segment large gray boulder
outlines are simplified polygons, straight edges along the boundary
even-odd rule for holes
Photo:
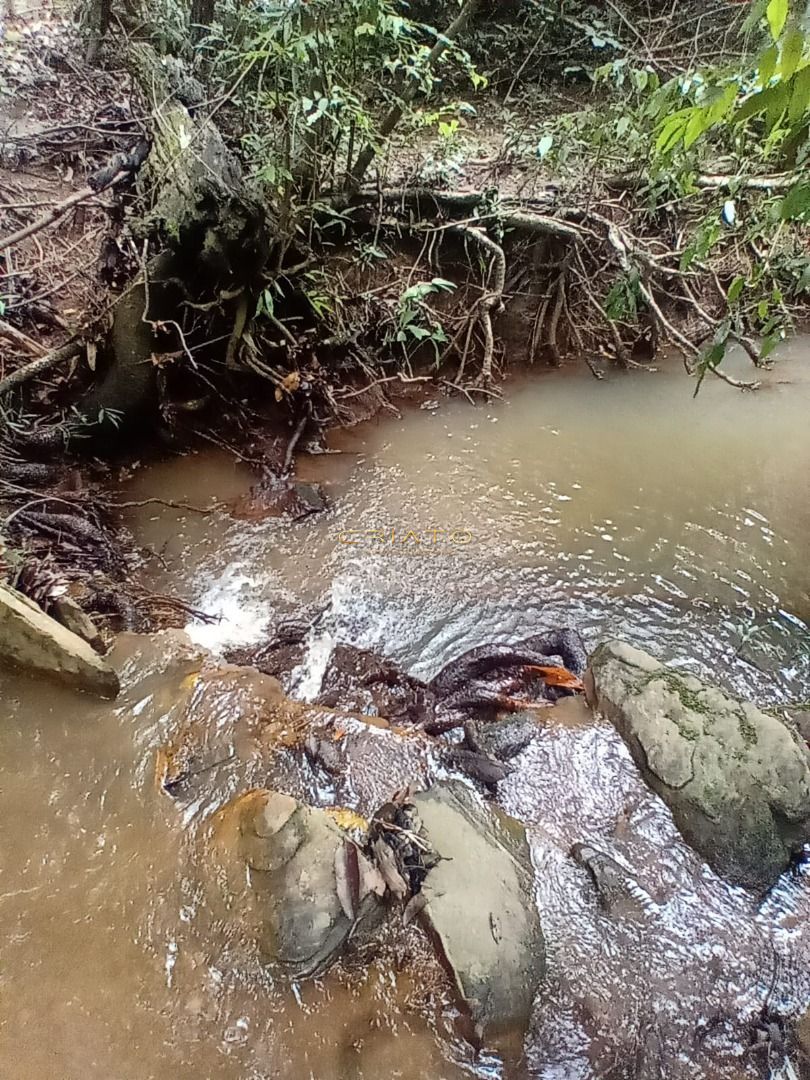
[[[120,689],[117,675],[86,641],[53,619],[29,599],[12,588],[0,584],[0,659],[28,671],[44,674],[66,685],[105,697],[115,697]]]
[[[339,955],[359,926],[371,927],[380,913],[380,899],[385,890],[384,882],[357,846],[329,812],[308,806],[289,796],[268,790],[255,790],[236,799],[221,813],[217,828],[220,845],[241,867],[241,877],[248,871],[249,891],[260,948],[266,960],[279,965],[293,978],[308,978],[322,973]]]
[[[749,703],[740,701],[690,675],[668,668],[651,656],[617,640],[602,645],[594,653],[584,681],[591,705],[611,721],[622,735],[647,783],[668,805],[683,836],[719,874],[731,882],[765,892],[789,865],[792,856],[810,839],[810,750],[786,724]]]
[[[493,1033],[523,1032],[529,1022],[534,994],[545,972],[544,942],[535,900],[530,857],[523,825],[494,807],[481,805],[462,783],[453,781],[438,784],[414,797],[424,837],[438,857],[422,885],[422,917],[450,973],[480,1038]]]

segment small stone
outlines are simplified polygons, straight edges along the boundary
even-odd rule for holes
[[[101,652],[103,648],[103,642],[98,629],[93,621],[76,602],[72,597],[66,595],[57,598],[51,606],[52,615],[64,626],[87,642],[97,652]]]
[[[374,925],[380,910],[381,880],[358,846],[335,823],[331,815],[277,792],[257,789],[237,798],[220,812],[217,827],[220,855],[225,853],[243,867],[234,880],[244,877],[244,867],[248,867],[248,905],[257,912],[259,945],[266,960],[279,965],[294,979],[313,977],[325,971],[361,927]]]

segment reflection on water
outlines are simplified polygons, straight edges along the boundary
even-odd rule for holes
[[[498,798],[530,825],[537,898],[549,943],[550,973],[521,1062],[473,1052],[455,1035],[448,1001],[424,992],[424,970],[402,964],[399,941],[367,974],[349,971],[292,993],[261,969],[236,920],[209,909],[192,850],[196,806],[177,806],[154,789],[154,752],[175,729],[199,662],[174,645],[124,638],[116,651],[126,691],[113,708],[0,673],[4,718],[0,730],[0,989],[0,1074],[17,1079],[269,1078],[522,1076],[719,1078],[760,1075],[763,1059],[746,1050],[751,1025],[768,996],[786,1015],[810,1003],[810,890],[807,878],[785,879],[758,914],[745,893],[725,886],[683,845],[663,805],[645,789],[614,731],[575,713],[559,717],[520,755]],[[299,524],[237,522],[149,505],[128,520],[141,542],[159,555],[144,570],[151,583],[225,616],[217,626],[191,628],[207,644],[256,639],[270,622],[301,604],[329,600],[329,634],[379,649],[424,675],[479,641],[524,636],[544,624],[573,623],[590,642],[615,634],[700,670],[761,702],[810,698],[806,621],[810,615],[810,572],[807,567],[810,386],[796,357],[778,372],[795,380],[746,397],[711,383],[693,403],[690,384],[674,373],[621,375],[601,383],[563,373],[508,388],[507,400],[476,409],[454,401],[367,426],[336,439],[345,455],[308,459],[302,469],[326,485],[332,508],[320,518]],[[204,454],[143,471],[129,487],[129,497],[161,496],[207,506],[212,497],[235,498],[252,478],[219,457]],[[632,900],[618,912],[603,911],[585,871],[567,856],[572,842],[588,838],[633,872]],[[471,531],[469,543],[427,543],[433,529]],[[210,718],[245,706],[226,696],[208,705]],[[394,529],[394,543],[364,535]]]

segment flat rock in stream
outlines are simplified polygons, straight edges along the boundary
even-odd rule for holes
[[[216,828],[219,851],[225,851],[248,871],[250,900],[253,906],[260,946],[265,959],[280,966],[293,978],[308,978],[323,972],[340,954],[350,937],[363,927],[372,927],[381,913],[380,898],[386,889],[382,878],[330,813],[307,805],[287,795],[268,790],[256,790],[237,798],[220,812]]]
[[[45,674],[66,685],[105,697],[114,698],[119,690],[118,678],[110,666],[80,637],[52,618],[28,598],[8,586],[0,585],[0,658],[28,671]]]
[[[415,796],[413,800],[423,827],[423,835],[440,860],[429,870],[421,890],[426,902],[421,916],[439,949],[479,1035],[524,1031],[529,1021],[535,992],[546,971],[544,941],[535,900],[530,856],[523,825],[496,808],[482,805],[461,782],[445,781]]]
[[[683,836],[718,873],[732,883],[765,892],[789,866],[792,857],[810,838],[810,750],[784,722],[691,676],[668,668],[646,653],[619,641],[601,645],[592,656],[585,682],[590,703],[612,722],[624,739],[648,785],[667,803]]]

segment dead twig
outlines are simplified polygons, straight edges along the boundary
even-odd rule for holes
[[[1,397],[34,378],[79,355],[83,344],[79,341],[74,339],[17,369],[0,381],[0,397]]]

